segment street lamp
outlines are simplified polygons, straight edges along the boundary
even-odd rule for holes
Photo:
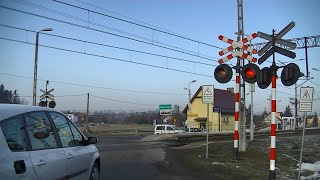
[[[190,112],[191,108],[191,93],[190,84],[196,82],[196,80],[191,81],[188,85],[188,88],[183,88],[186,90],[188,90],[189,98],[188,109]]]
[[[53,29],[51,28],[45,28],[41,30],[36,33],[36,38],[35,55],[34,70],[34,74],[33,91],[33,106],[36,106],[36,98],[37,82],[37,72],[38,56],[38,49],[39,37],[39,33],[43,31],[49,32],[47,31],[53,31]]]

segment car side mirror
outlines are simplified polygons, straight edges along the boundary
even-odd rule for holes
[[[85,144],[87,145],[92,144],[96,144],[98,140],[97,137],[88,137],[88,139],[87,139]]]

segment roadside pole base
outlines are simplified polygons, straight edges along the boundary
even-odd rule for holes
[[[233,159],[238,160],[239,158],[239,153],[238,148],[233,148]]]
[[[276,171],[274,170],[269,170],[269,180],[275,180],[276,178]]]

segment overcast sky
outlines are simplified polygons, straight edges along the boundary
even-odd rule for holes
[[[0,1],[0,38],[0,83],[4,84],[6,89],[17,90],[24,100],[32,104],[32,94],[35,48],[35,32],[45,28],[53,28],[52,32],[41,33],[39,37],[38,78],[37,96],[41,95],[40,89],[45,89],[46,80],[49,80],[49,89],[54,88],[53,94],[59,110],[69,110],[86,111],[87,93],[90,93],[90,110],[142,111],[151,110],[156,110],[160,104],[178,104],[182,109],[186,106],[188,99],[188,91],[184,90],[193,79],[197,81],[191,84],[192,96],[201,85],[214,85],[215,88],[224,89],[235,86],[235,81],[225,84],[220,84],[213,78],[213,72],[218,63],[220,48],[225,48],[229,45],[217,39],[220,34],[236,40],[237,24],[237,0],[204,0],[200,1],[172,0],[107,0],[67,0],[63,2],[84,8],[77,8],[51,0],[11,0],[9,1]],[[244,0],[244,27],[245,35],[260,31],[271,34],[273,29],[279,31],[292,21],[297,25],[283,37],[286,39],[320,35],[319,13],[320,1],[314,0],[251,1]],[[319,69],[320,48],[308,48],[309,64],[310,73],[313,79],[301,85],[314,87],[315,93],[314,111],[320,112],[320,72],[310,69],[315,68]],[[270,103],[268,99],[271,92],[270,87],[263,90],[257,87],[254,96],[254,113],[260,113],[265,109],[270,112]],[[283,111],[294,96],[294,87],[284,87],[278,79],[277,98],[278,102],[277,111]],[[282,62],[289,62],[293,61],[298,64],[302,72],[306,73],[305,52],[302,48],[293,51],[297,54],[294,60],[276,54],[276,59]],[[233,59],[226,63],[235,65],[237,59]],[[256,38],[251,43],[263,42],[264,40]],[[259,67],[271,66],[268,61]],[[246,96],[247,107],[251,96]],[[183,39],[169,34],[187,37]],[[111,17],[119,17],[122,21]],[[299,80],[298,85],[305,81]],[[281,69],[277,74],[281,76]],[[166,35],[163,31],[171,33]],[[163,56],[155,56],[149,53]],[[2,25],[14,27],[9,28]]]

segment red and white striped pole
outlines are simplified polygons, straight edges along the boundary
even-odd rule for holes
[[[233,157],[236,159],[238,159],[239,153],[238,149],[239,143],[239,134],[238,130],[239,124],[239,105],[240,97],[239,93],[240,89],[240,75],[239,70],[237,70],[236,75],[236,82],[235,99],[235,117],[234,132],[234,136],[233,134],[234,140]]]
[[[276,177],[275,163],[276,155],[276,81],[277,77],[276,75],[276,71],[273,72],[272,81],[272,85],[271,110],[271,120],[270,135],[271,139],[270,148],[270,165],[269,176],[269,180],[274,180]]]

